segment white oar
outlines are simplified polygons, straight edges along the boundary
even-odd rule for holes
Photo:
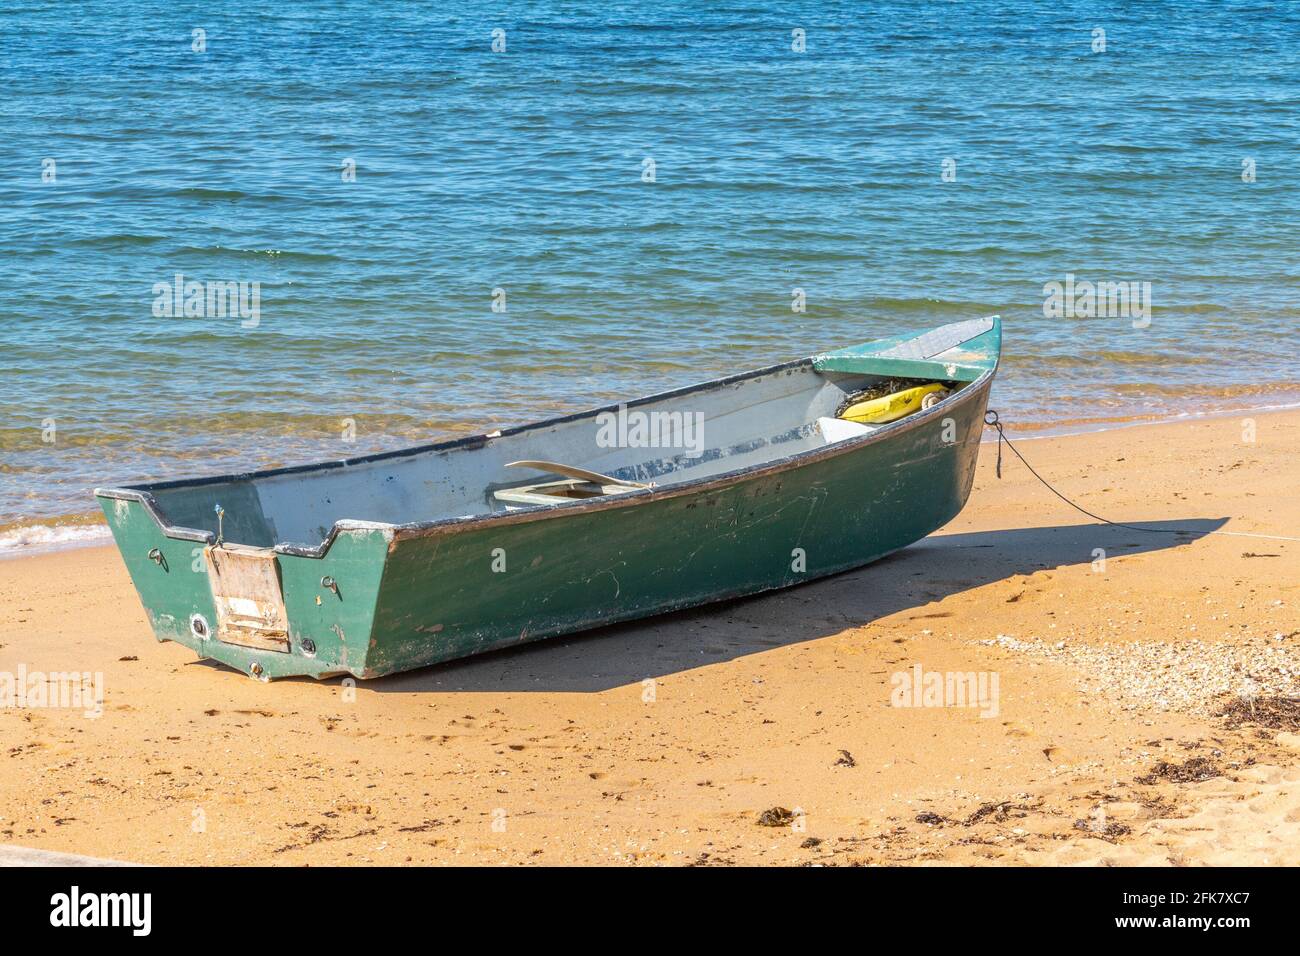
[[[577,467],[555,462],[540,460],[522,460],[506,463],[506,467],[526,467],[567,477],[599,484],[605,484],[641,488],[649,488],[653,485],[620,479]]]

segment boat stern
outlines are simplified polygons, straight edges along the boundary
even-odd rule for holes
[[[136,489],[96,489],[96,495],[157,640],[174,641],[190,648],[202,659],[216,660],[261,680],[292,676],[328,677],[338,675],[366,676],[377,595],[393,533],[385,527],[342,521],[317,553],[287,549],[218,544],[212,531],[166,527],[149,493]]]

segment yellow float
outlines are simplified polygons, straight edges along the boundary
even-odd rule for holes
[[[881,424],[891,422],[928,407],[947,396],[948,391],[942,383],[931,383],[875,398],[854,402],[843,409],[837,417],[841,419],[866,424]]]

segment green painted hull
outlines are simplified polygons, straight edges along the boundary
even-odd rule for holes
[[[237,645],[191,629],[194,614],[215,622],[217,613],[203,557],[205,535],[178,537],[166,530],[146,497],[100,491],[101,504],[156,635],[264,679],[294,675],[375,677],[607,624],[794,585],[866,564],[934,532],[961,511],[971,489],[1001,330],[989,341],[984,365],[950,403],[873,432],[868,438],[768,462],[763,466],[598,503],[414,525],[340,526],[319,553],[275,553],[288,626],[288,653]],[[337,589],[322,586],[322,578],[333,578]]]

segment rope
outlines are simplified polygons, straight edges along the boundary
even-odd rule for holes
[[[1175,529],[1146,527],[1117,522],[1092,513],[1065,496],[1040,475],[1014,445],[1010,438],[1005,435],[1004,429],[995,410],[987,409],[984,420],[987,425],[996,428],[998,435],[996,474],[1000,480],[1002,476],[1002,446],[1004,442],[1026,467],[1034,477],[1059,498],[1076,510],[1093,519],[1106,524],[1127,529],[1151,533],[1196,534],[1216,534],[1263,538],[1274,540],[1300,540],[1300,538],[1218,530],[1205,532]]]

